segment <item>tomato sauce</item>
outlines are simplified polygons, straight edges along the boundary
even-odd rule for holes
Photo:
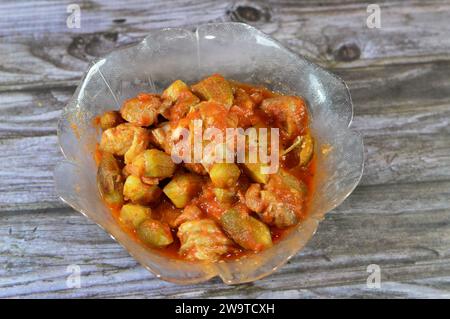
[[[194,119],[206,118],[208,126],[212,126],[224,130],[230,126],[230,121],[234,122],[233,118],[237,119],[235,126],[242,127],[264,127],[269,128],[274,127],[275,122],[269,115],[258,108],[263,100],[280,96],[282,95],[262,87],[230,81],[235,95],[235,103],[228,109],[215,102],[202,102],[198,109],[193,110],[183,118],[183,107],[172,110],[177,120],[169,122],[172,127],[180,126],[189,127]],[[214,185],[209,181],[204,183],[201,192],[188,203],[196,206],[203,212],[205,218],[219,222],[222,215],[227,209],[238,205],[250,214],[257,216],[245,206],[245,192],[253,182],[244,173],[241,166],[241,175],[233,189],[237,192],[234,201],[229,204],[219,203],[214,193]],[[314,178],[316,171],[316,156],[313,154],[311,159],[307,165],[302,167],[298,165],[299,157],[294,151],[280,157],[280,166],[294,176],[304,184],[306,189],[306,195],[303,199],[303,207],[300,222],[308,216],[310,204],[314,190]],[[179,253],[181,243],[177,235],[176,226],[172,226],[177,217],[181,214],[183,210],[175,207],[167,196],[163,194],[159,202],[150,205],[152,212],[152,217],[170,225],[174,242],[161,249],[151,248],[169,258],[184,259]],[[136,241],[144,244],[139,238],[135,229],[129,227],[120,221],[120,206],[110,206],[112,214],[121,227]],[[235,260],[255,253],[235,245],[229,252],[221,257],[222,260]],[[270,233],[274,244],[278,243],[290,233],[297,225],[281,229],[270,225]],[[309,133],[307,122],[309,117],[306,108],[303,115],[301,133]],[[97,164],[101,161],[102,153],[97,144],[94,154],[94,159]],[[142,100],[146,99],[148,95],[142,94],[137,97]],[[290,195],[287,193],[282,195],[283,189],[277,191],[281,197]],[[282,140],[282,145],[293,141],[290,140]],[[100,119],[96,118],[94,122],[98,125]]]

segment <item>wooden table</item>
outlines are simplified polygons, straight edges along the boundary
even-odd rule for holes
[[[367,4],[357,0],[247,1],[135,1],[55,1],[37,0],[24,2],[3,0],[0,8],[0,297],[220,297],[233,298],[266,297],[312,298],[335,297],[450,297],[450,1],[377,1],[381,7],[381,29],[366,27]],[[306,248],[276,273],[258,282],[236,286],[227,286],[217,279],[198,285],[181,286],[161,281],[141,267],[123,249],[98,227],[64,204],[55,196],[52,172],[56,162],[62,159],[55,136],[57,119],[91,60],[119,46],[139,41],[152,29],[230,20],[247,22],[268,33],[295,51],[340,75],[349,85],[355,105],[354,129],[364,134],[366,158],[365,172],[360,185],[340,207],[330,213]],[[79,3],[81,8],[81,29],[69,29],[66,25],[67,5],[72,2]],[[81,288],[67,288],[68,265],[79,265],[82,273]],[[369,288],[366,283],[370,263],[381,267],[381,288]]]

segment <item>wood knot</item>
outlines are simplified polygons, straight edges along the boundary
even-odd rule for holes
[[[120,18],[116,19],[113,19],[113,23],[120,24],[122,24],[126,22],[127,20],[124,18]]]
[[[86,60],[86,55],[84,51],[84,48],[86,44],[86,42],[83,36],[77,36],[72,39],[72,40],[67,49],[68,53],[73,56],[82,60]]]
[[[232,21],[241,22],[257,22],[262,20],[266,22],[270,21],[270,14],[267,10],[246,4],[239,4],[233,8],[229,13]]]
[[[118,37],[118,32],[105,32],[107,33],[91,34],[86,34],[79,36],[74,37],[72,41],[68,47],[68,51],[71,55],[81,59],[87,60],[88,56],[92,56],[97,57],[102,56],[109,52],[115,48]]]
[[[360,58],[361,52],[360,48],[355,44],[353,43],[349,43],[351,44],[347,44],[341,45],[337,51],[335,51],[334,57],[336,61],[343,62],[349,62],[354,61]]]
[[[99,57],[104,55],[109,52],[115,48],[115,43],[117,40],[117,33],[104,33],[106,34],[94,35],[85,46],[85,52],[90,55],[95,57]]]

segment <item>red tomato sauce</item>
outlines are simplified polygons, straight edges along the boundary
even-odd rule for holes
[[[199,108],[191,112],[183,118],[183,107],[171,111],[177,120],[169,122],[172,127],[179,126],[188,127],[194,119],[208,118],[212,126],[225,130],[232,122],[238,126],[250,127],[248,126],[272,128],[276,123],[269,115],[258,108],[265,99],[277,97],[282,95],[262,87],[230,81],[235,95],[235,102],[228,110],[222,105],[215,102],[202,102]],[[246,176],[241,168],[241,175],[234,187],[236,191],[236,200],[230,205],[218,202],[213,191],[214,187],[211,182],[205,182],[200,193],[189,202],[199,208],[206,218],[219,222],[222,214],[229,208],[237,205],[251,215],[256,216],[245,205],[244,195],[249,186],[253,183],[248,176]],[[297,166],[299,159],[293,151],[281,157],[281,167],[304,183],[306,190],[300,223],[308,216],[311,200],[314,193],[314,178],[316,171],[316,158],[315,154],[305,167]],[[171,226],[183,210],[174,206],[168,197],[162,194],[160,201],[149,205],[152,210],[152,217]],[[173,243],[161,249],[151,248],[169,258],[184,259],[179,253],[180,241],[177,236],[176,227],[171,227]],[[131,237],[138,242],[144,244],[139,238],[136,231],[122,223],[119,217],[121,206],[109,206],[115,219],[127,233]],[[275,245],[285,238],[297,225],[281,229],[270,225],[270,234]],[[241,248],[237,244],[229,252],[221,257],[222,260],[234,260],[256,253]],[[300,120],[302,124],[301,133],[308,133],[308,114],[306,108]],[[93,155],[97,164],[102,160],[102,154],[98,144]],[[137,99],[144,100],[151,95],[140,94]],[[284,194],[282,189],[277,191],[281,197],[290,195],[288,193]],[[98,117],[93,121],[97,127],[100,122]],[[293,139],[280,141],[285,144]],[[119,162],[124,166],[123,160]]]

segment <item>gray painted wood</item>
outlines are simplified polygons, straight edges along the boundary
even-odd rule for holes
[[[0,90],[11,90],[27,87],[58,86],[76,83],[91,58],[103,55],[118,46],[140,40],[152,29],[169,26],[176,27],[218,21],[236,21],[249,22],[279,40],[293,50],[327,67],[349,67],[422,62],[432,60],[447,60],[450,47],[448,16],[450,5],[447,1],[401,1],[382,3],[382,29],[365,28],[367,3],[352,2],[341,4],[337,1],[324,1],[317,4],[312,1],[254,1],[248,2],[203,0],[199,1],[160,1],[156,2],[140,1],[127,4],[126,9],[121,9],[122,3],[113,1],[81,2],[81,29],[68,29],[66,25],[66,6],[70,1],[53,2],[40,0],[33,5],[21,5],[20,22],[15,19],[18,6],[14,1],[0,3],[1,24],[0,33]],[[23,61],[19,65],[17,59]]]
[[[353,297],[382,298],[426,297],[450,298],[450,78],[449,1],[378,1],[382,9],[382,29],[370,30],[364,26],[367,3],[358,0],[290,1],[135,1],[126,5],[116,1],[80,1],[82,12],[82,29],[70,31],[65,25],[67,2],[35,1],[27,2],[1,1],[0,10],[0,297],[130,297],[143,298],[212,297],[243,298],[253,297],[320,298]],[[328,215],[307,247],[276,273],[256,283],[227,287],[217,279],[198,285],[179,286],[161,281],[138,265],[125,251],[97,226],[59,201],[54,194],[52,172],[55,163],[62,159],[56,140],[56,122],[90,60],[119,46],[139,41],[150,29],[228,20],[248,22],[270,34],[295,51],[329,68],[341,76],[349,85],[355,105],[353,128],[364,135],[367,162],[361,184],[343,204]],[[82,286],[79,290],[66,288],[67,265],[78,264],[82,271]],[[382,289],[369,289],[366,284],[368,264],[381,265]]]
[[[360,186],[345,203],[329,214],[316,235],[306,248],[276,273],[258,282],[234,287],[226,286],[217,280],[198,285],[180,286],[160,281],[141,267],[118,245],[111,240],[102,230],[85,218],[69,209],[32,210],[18,214],[11,212],[4,213],[0,216],[1,262],[4,267],[0,268],[0,297],[24,296],[65,297],[232,297],[310,297],[367,296],[376,296],[385,293],[384,297],[391,297],[397,294],[405,296],[427,296],[427,290],[411,292],[395,285],[396,281],[406,285],[419,278],[446,277],[450,269],[450,224],[448,219],[450,188],[450,182],[433,182],[415,184]],[[364,289],[367,276],[367,266],[374,263],[380,265],[383,282],[388,285],[380,291]],[[64,285],[68,274],[67,265],[78,264],[82,271],[82,289],[69,289]]]

